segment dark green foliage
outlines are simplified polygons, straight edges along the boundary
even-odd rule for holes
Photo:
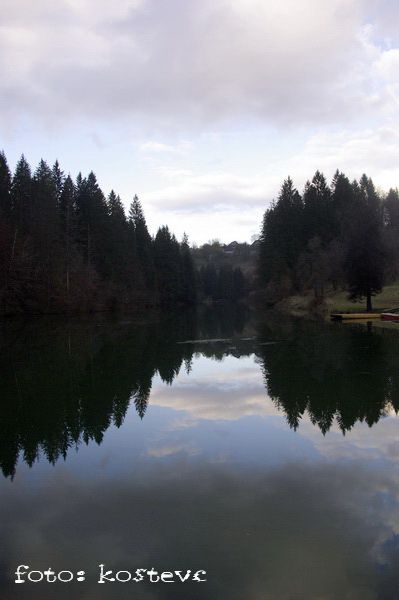
[[[207,297],[214,299],[216,298],[218,289],[218,275],[214,263],[210,262],[205,266],[201,267],[199,275],[203,292],[206,298]]]
[[[91,171],[87,178],[77,181],[76,205],[77,211],[78,239],[83,257],[84,256],[89,276],[92,268],[97,269],[101,275],[107,275],[105,251],[107,211],[107,204],[103,193],[98,184],[95,174]]]
[[[372,310],[372,303],[371,298],[382,290],[384,282],[386,252],[383,239],[382,208],[380,200],[376,193],[372,181],[363,175],[360,181],[360,205],[351,228],[351,232],[348,242],[344,265],[350,299],[355,300],[365,297],[367,301],[367,310]]]
[[[190,247],[188,242],[188,238],[185,233],[180,247],[182,276],[181,289],[181,298],[184,303],[189,304],[195,304],[197,300],[197,284],[195,268]]]
[[[228,301],[235,302],[243,299],[246,295],[248,291],[248,283],[240,267],[233,268],[230,264],[222,266],[217,270],[213,263],[209,263],[201,268],[199,272],[200,288],[204,297],[213,301]]]
[[[284,182],[277,200],[265,213],[261,232],[258,265],[259,284],[266,290],[266,298],[277,300],[291,293],[312,290],[317,298],[323,298],[326,289],[329,285],[336,289],[338,285],[345,286],[351,299],[356,300],[365,297],[367,301],[367,308],[371,310],[371,297],[381,291],[387,271],[388,257],[391,277],[399,273],[399,264],[395,266],[399,252],[399,245],[393,232],[399,227],[399,204],[398,193],[391,189],[384,203],[377,192],[371,179],[364,174],[359,181],[350,182],[344,174],[336,171],[330,189],[323,174],[317,171],[311,182],[306,183],[302,199],[295,189],[290,177]]]
[[[0,154],[0,218],[9,220],[11,216],[11,208],[12,210],[11,201],[11,174],[8,165],[6,157],[3,151]]]
[[[150,236],[141,204],[135,195],[127,219],[120,197],[112,190],[106,199],[93,171],[86,178],[79,173],[75,184],[70,175],[65,176],[57,161],[51,169],[42,159],[32,177],[30,167],[23,155],[18,161],[13,178],[10,173],[5,155],[0,153],[0,300],[2,313],[88,311],[144,308],[149,306],[179,304],[194,304],[197,298],[195,270],[187,237],[180,245],[167,228],[162,228],[155,242]]]
[[[303,224],[304,205],[301,197],[293,185],[292,179],[288,177],[282,185],[278,199],[265,213],[262,228],[260,240],[259,269],[259,276],[262,284],[266,285],[275,277],[293,276],[294,270],[299,252],[303,246],[305,234]]]
[[[54,180],[56,195],[57,203],[59,203],[61,194],[63,189],[65,178],[64,174],[59,165],[58,161],[57,159],[53,166],[52,170],[53,182]]]
[[[16,229],[21,233],[26,233],[30,230],[32,217],[32,187],[31,170],[24,156],[22,155],[16,167],[12,182],[11,190],[12,216]]]
[[[162,226],[157,233],[154,242],[154,258],[158,281],[161,305],[169,305],[178,303],[183,300],[183,276],[182,259],[180,251],[180,247],[174,235],[171,234],[167,226]]]
[[[136,194],[130,206],[128,221],[134,233],[134,237],[135,249],[140,266],[144,284],[149,290],[155,290],[156,284],[154,261],[152,240],[148,230],[142,206]]]
[[[76,191],[72,179],[69,174],[63,183],[58,203],[59,209],[59,219],[61,234],[60,238],[62,250],[62,258],[64,275],[66,302],[67,306],[70,306],[71,292],[71,267],[74,261],[74,256],[76,256],[76,248],[75,244],[76,234],[76,220],[75,203]]]
[[[398,189],[390,189],[385,200],[383,205],[384,211],[384,216],[385,224],[390,228],[398,230],[399,228],[399,194]]]
[[[323,174],[317,170],[312,180],[306,184],[303,196],[304,209],[303,216],[304,240],[306,243],[313,238],[318,237],[324,244],[331,240],[333,233],[333,217],[331,193]]]
[[[35,260],[38,264],[37,277],[40,298],[46,297],[46,310],[50,308],[55,290],[52,284],[56,273],[60,250],[59,241],[59,215],[57,207],[57,187],[51,169],[42,159],[35,172],[32,183],[32,210],[31,231]]]

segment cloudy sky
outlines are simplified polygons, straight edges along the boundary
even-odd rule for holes
[[[0,27],[0,140],[12,168],[23,151],[33,168],[42,156],[51,164],[57,157],[65,171],[74,175],[94,170],[105,193],[115,188],[127,207],[136,192],[141,198],[152,233],[165,222],[180,236],[185,230],[193,242],[201,243],[210,239],[249,241],[258,231],[264,209],[277,194],[282,180],[290,173],[299,189],[318,167],[330,178],[337,168],[356,178],[366,171],[383,190],[399,184],[399,7],[395,0],[113,0],[0,0],[2,16]]]

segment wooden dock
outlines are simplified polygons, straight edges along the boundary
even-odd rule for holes
[[[381,313],[369,313],[333,313],[330,315],[331,319],[336,321],[347,320],[375,320],[381,318]]]

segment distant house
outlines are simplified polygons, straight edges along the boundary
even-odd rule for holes
[[[234,254],[237,250],[239,246],[239,244],[237,241],[233,241],[227,245],[225,245],[223,250],[225,254]]]

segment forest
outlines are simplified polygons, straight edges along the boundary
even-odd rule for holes
[[[42,159],[33,174],[29,164],[22,154],[12,175],[5,154],[0,152],[0,311],[2,315],[15,314],[50,314],[55,313],[141,310],[154,307],[191,306],[199,301],[236,300],[244,296],[248,290],[241,269],[228,264],[196,267],[186,234],[180,243],[166,225],[160,227],[153,238],[149,233],[143,209],[137,195],[133,198],[127,216],[120,196],[111,190],[108,196],[103,193],[93,172],[84,178],[80,172],[75,180],[62,171],[58,161],[51,167]]]
[[[321,172],[317,171],[312,180],[307,182],[302,195],[298,191],[289,177],[284,181],[277,199],[266,211],[264,215],[259,246],[258,271],[260,287],[263,291],[266,302],[273,303],[292,294],[313,290],[315,304],[322,301],[327,290],[345,289],[351,301],[366,299],[367,310],[372,310],[372,297],[380,292],[385,284],[396,281],[399,277],[399,195],[397,189],[390,189],[386,195],[377,190],[371,178],[364,175],[358,180],[350,181],[344,173],[336,171],[330,186]]]
[[[86,177],[79,173],[75,180],[63,172],[57,160],[51,168],[43,159],[33,172],[23,154],[11,174],[5,154],[0,152],[0,314],[55,314],[142,310],[150,308],[167,308],[256,298],[269,306],[291,295],[312,292],[314,304],[322,303],[326,293],[332,290],[346,290],[351,300],[365,299],[367,310],[372,310],[372,299],[385,285],[399,279],[399,192],[391,188],[386,195],[376,189],[371,178],[364,175],[357,181],[350,181],[344,173],[337,171],[330,185],[319,170],[300,194],[289,176],[284,182],[277,198],[265,212],[259,239],[252,244],[233,242],[225,246],[217,240],[192,248],[185,234],[180,242],[166,225],[159,228],[155,236],[150,235],[140,200],[134,195],[127,216],[120,196],[113,189],[106,197],[92,171]]]

